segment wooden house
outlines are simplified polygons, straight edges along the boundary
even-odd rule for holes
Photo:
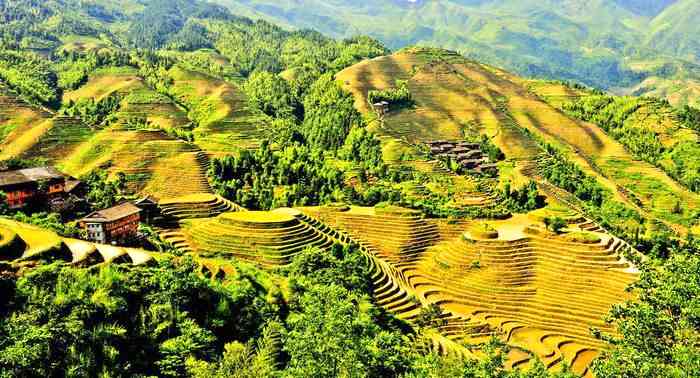
[[[84,218],[80,220],[80,226],[87,231],[87,238],[91,241],[104,244],[117,243],[123,243],[136,237],[138,233],[138,227],[140,220],[141,209],[129,202],[128,202],[109,208],[93,212]]]
[[[34,168],[10,171],[0,172],[0,190],[6,194],[6,201],[9,207],[13,209],[22,208],[32,201],[41,199],[47,202],[57,197],[64,196],[67,177],[53,167],[40,167]]]

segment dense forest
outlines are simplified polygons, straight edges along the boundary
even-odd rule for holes
[[[174,141],[196,147],[201,127],[217,128],[215,105],[178,87],[178,70],[193,72],[240,89],[253,113],[259,115],[262,138],[259,146],[212,158],[205,177],[217,194],[250,210],[268,210],[280,207],[344,204],[384,207],[394,205],[420,210],[427,216],[454,222],[462,217],[496,219],[546,206],[534,180],[513,188],[509,182],[493,192],[493,205],[475,208],[455,206],[453,181],[385,160],[382,142],[368,127],[372,119],[356,110],[354,97],[335,80],[335,73],[360,61],[389,53],[387,47],[365,35],[336,41],[312,30],[289,31],[270,23],[241,17],[218,5],[191,0],[113,1],[0,0],[0,81],[13,95],[53,115],[78,118],[93,133],[118,124],[128,130],[152,130],[155,126],[143,116],[117,119],[127,104],[172,104],[187,120],[184,126],[165,130]],[[539,360],[521,369],[506,369],[509,347],[495,339],[475,347],[482,359],[456,358],[435,353],[431,338],[444,315],[438,306],[423,308],[413,326],[391,315],[373,300],[370,262],[357,245],[335,245],[327,249],[309,248],[292,258],[291,265],[267,271],[235,260],[227,277],[207,277],[199,263],[166,245],[161,248],[164,257],[149,266],[102,265],[88,268],[57,263],[14,266],[0,256],[0,377],[73,376],[312,377],[460,377],[517,378],[574,377],[566,365],[561,371],[549,371]],[[700,335],[700,241],[680,238],[662,225],[655,225],[655,232],[642,234],[638,226],[648,220],[615,200],[612,194],[553,146],[545,146],[539,169],[548,182],[569,192],[583,204],[585,213],[645,254],[646,261],[637,258],[642,277],[631,288],[638,298],[614,307],[608,318],[620,332],[611,335],[592,330],[609,348],[591,367],[598,377],[690,377],[700,370]],[[689,129],[699,131],[700,112],[690,107],[675,109],[665,102],[646,98],[618,98],[602,94],[568,104],[562,109],[571,116],[597,123],[638,157],[660,167],[687,188],[700,193],[700,156],[697,143],[664,144],[660,136],[636,126],[635,112],[643,105],[669,114]],[[111,175],[98,167],[80,178],[86,185],[87,211],[111,206],[130,196],[126,174]],[[144,82],[144,91],[112,94],[98,98],[64,100],[64,93],[81,88],[96,72],[129,72]],[[51,230],[67,238],[81,235],[65,213],[78,213],[74,207],[55,212],[13,213],[2,207],[2,215]],[[368,92],[369,102],[386,101],[399,108],[411,108],[415,101],[406,83],[397,80],[393,89]],[[503,161],[503,153],[487,138],[478,139],[490,162]],[[8,169],[41,165],[39,160],[13,159],[2,163]],[[416,194],[415,186],[429,186],[437,190]],[[494,182],[495,178],[474,176],[475,183]]]

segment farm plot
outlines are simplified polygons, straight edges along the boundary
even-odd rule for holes
[[[302,215],[299,211],[290,209],[280,209],[269,212],[242,212],[224,213],[213,219],[190,219],[182,222],[184,231],[190,241],[195,254],[202,257],[223,257],[240,259],[267,267],[282,266],[288,264],[293,256],[310,247],[327,248],[333,244],[333,240],[302,220]]]

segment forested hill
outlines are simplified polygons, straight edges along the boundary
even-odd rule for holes
[[[311,0],[280,1],[275,0],[214,0],[219,3],[253,17],[266,19],[292,27],[311,27],[338,38],[359,33],[375,36],[393,49],[416,44],[447,48],[461,52],[478,60],[502,67],[526,76],[573,80],[601,88],[609,88],[618,92],[655,95],[666,97],[676,104],[700,103],[700,47],[696,37],[700,32],[696,19],[700,16],[700,2],[693,0],[593,0],[514,0],[364,1],[345,0],[337,1]]]
[[[296,67],[312,67],[319,73],[345,67],[364,57],[381,55],[387,51],[381,44],[368,38],[357,38],[337,41],[312,31],[290,32],[272,24],[235,16],[223,7],[191,0],[118,1],[108,0],[101,1],[53,0],[46,1],[11,0],[0,3],[0,78],[27,99],[58,107],[62,91],[74,89],[83,84],[89,72],[101,66],[120,65],[142,67],[144,54],[155,49],[182,53],[208,49],[216,50],[227,61],[224,76],[246,77],[256,69],[277,73]],[[221,70],[221,63],[189,60],[190,64],[199,65],[202,71]],[[157,60],[171,66],[176,57],[164,58],[162,53]]]

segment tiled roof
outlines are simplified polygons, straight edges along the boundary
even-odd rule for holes
[[[41,181],[41,180],[58,179],[65,178],[65,175],[64,175],[53,167],[37,167],[39,168],[34,168],[11,171],[0,172],[0,187],[5,186],[26,183]]]
[[[140,209],[130,202],[125,202],[125,203],[109,208],[93,212],[84,218],[83,217],[82,221],[87,222],[110,222],[118,220],[126,217],[132,215],[139,213],[142,210]]]

